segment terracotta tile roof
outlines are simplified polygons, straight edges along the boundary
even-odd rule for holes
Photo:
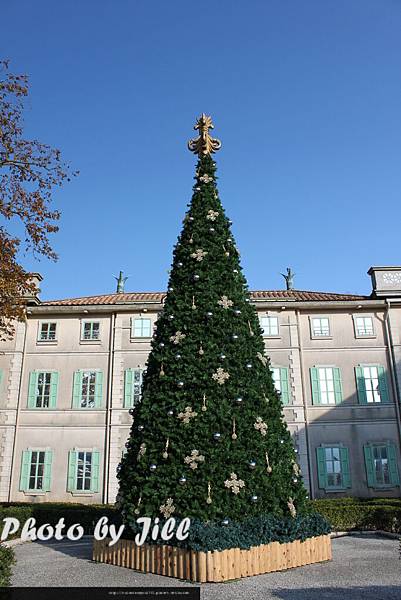
[[[164,297],[166,293],[158,292],[134,292],[130,293],[117,293],[102,295],[46,301],[41,302],[41,305],[47,306],[51,305],[58,306],[103,305],[114,305],[130,303],[142,303],[151,302],[160,303]],[[256,301],[260,300],[312,302],[369,300],[370,296],[321,292],[293,290],[264,290],[260,291],[251,291],[251,298]]]

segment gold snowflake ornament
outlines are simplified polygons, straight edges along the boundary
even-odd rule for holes
[[[223,295],[219,301],[217,302],[223,309],[227,309],[231,307],[234,304],[232,300],[230,300],[227,296]]]
[[[205,174],[200,177],[200,181],[205,182],[203,183],[208,183],[214,180],[213,179],[213,178],[208,175],[209,174]]]
[[[197,413],[192,410],[192,407],[188,406],[187,405],[184,412],[180,412],[177,416],[177,418],[181,419],[182,422],[186,424],[190,422],[190,419],[196,417]]]
[[[260,432],[262,436],[266,436],[268,427],[261,417],[257,417],[256,420],[256,422],[254,424],[254,428]]]
[[[204,456],[200,454],[198,450],[192,450],[191,455],[184,458],[184,463],[188,465],[193,470],[197,469],[198,468],[198,464],[203,462],[205,461],[205,457]]]
[[[220,367],[219,367],[216,372],[212,375],[212,379],[216,381],[219,385],[224,385],[225,381],[229,379],[230,375],[228,372],[224,371],[224,369]]]
[[[173,500],[172,498],[168,498],[165,504],[161,505],[160,507],[160,511],[163,515],[163,516],[167,518],[171,516],[175,511],[175,507],[173,504]]]
[[[206,217],[208,220],[215,221],[219,215],[219,212],[217,211],[209,210]]]
[[[170,336],[170,341],[171,341],[175,344],[179,344],[186,336],[187,335],[181,332],[182,331],[177,331],[174,335]]]
[[[203,258],[209,253],[201,249],[197,249],[196,251],[191,254],[191,257],[195,259],[199,262],[203,261]]]
[[[227,479],[224,483],[225,487],[229,488],[236,495],[240,492],[241,488],[245,487],[245,482],[242,480],[237,478],[239,477],[234,473],[231,473],[230,478],[231,479]]]

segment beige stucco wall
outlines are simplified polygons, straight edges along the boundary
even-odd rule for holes
[[[162,306],[152,306],[146,311],[133,306],[107,308],[94,306],[67,308],[32,307],[26,326],[20,323],[15,339],[1,345],[0,368],[4,371],[0,393],[0,500],[37,501],[51,500],[89,502],[114,501],[117,490],[116,469],[121,457],[131,424],[131,415],[123,408],[124,372],[127,367],[145,367],[151,341],[134,339],[131,335],[131,317],[151,318],[153,325]],[[259,307],[259,314],[278,316],[280,324],[279,336],[265,339],[266,351],[273,365],[289,368],[290,404],[283,409],[297,448],[306,484],[315,496],[326,495],[318,486],[316,467],[316,448],[323,443],[341,443],[349,448],[353,488],[348,493],[361,496],[380,495],[384,493],[367,488],[362,444],[371,441],[393,441],[399,450],[400,441],[393,383],[391,359],[384,322],[385,306],[377,307],[377,301],[358,310],[356,304],[332,307],[329,302],[311,306],[283,301],[272,305],[265,303]],[[74,448],[100,450],[100,493],[76,496],[67,491],[68,451]],[[28,448],[53,449],[52,490],[44,495],[25,494],[18,489],[22,451]],[[384,365],[386,369],[391,404],[365,407],[358,404],[354,366],[367,363]],[[341,368],[344,401],[340,406],[312,406],[309,368],[316,365],[332,365]],[[100,410],[81,410],[72,408],[73,373],[79,369],[101,369],[103,373],[103,402]],[[36,369],[59,371],[57,410],[27,409],[29,372]],[[389,312],[398,371],[401,376],[401,308],[393,307]],[[374,317],[375,337],[368,339],[356,339],[353,318],[357,313]],[[329,316],[331,325],[331,339],[311,339],[310,318],[314,315]],[[96,320],[102,324],[100,342],[82,342],[80,334],[83,319]],[[38,342],[38,328],[41,321],[57,321],[57,342]],[[399,487],[387,491],[386,495],[399,495]]]

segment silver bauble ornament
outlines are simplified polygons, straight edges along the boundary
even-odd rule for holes
[[[209,311],[206,313],[207,318],[208,317],[209,318],[213,316],[213,313]]]
[[[258,500],[258,496],[256,495],[252,495],[250,499],[252,503],[256,503]]]
[[[200,279],[200,276],[197,274],[196,273],[193,277],[194,280],[197,281]]]
[[[252,470],[256,468],[256,462],[254,460],[250,460],[252,461],[249,461],[248,465],[251,470]]]
[[[178,387],[182,388],[184,386],[184,382],[182,381],[178,381],[177,383]]]
[[[221,360],[223,360],[227,357],[226,356],[225,354],[221,354],[220,357]]]
[[[183,263],[182,262],[178,262],[177,265],[178,267],[182,267],[183,265]]]
[[[229,525],[229,520],[228,518],[224,518],[221,523],[224,527],[225,526]]]
[[[221,433],[217,432],[216,431],[213,435],[213,439],[216,441],[221,441]]]
[[[186,477],[184,475],[179,478],[179,484],[181,485],[185,485],[187,481]]]
[[[139,431],[137,432],[142,432],[144,430],[144,426],[142,425],[138,425],[137,430]]]
[[[237,309],[235,311],[234,309],[234,314],[238,316],[239,315],[241,314],[241,310]]]
[[[237,397],[236,399],[235,397],[235,402],[237,405],[241,405],[243,402],[243,398],[241,397]]]
[[[170,410],[167,411],[167,416],[172,416],[174,415],[174,411],[170,409]]]
[[[181,353],[180,355],[179,353],[175,355],[175,357],[177,360],[181,359]]]
[[[151,472],[155,472],[157,468],[157,465],[153,463],[149,466],[149,468]]]
[[[238,340],[238,336],[239,337],[237,334],[233,334],[232,337],[233,340]]]
[[[247,363],[246,366],[247,369],[251,369],[252,367],[252,363]]]

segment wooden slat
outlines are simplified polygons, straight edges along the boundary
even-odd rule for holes
[[[206,582],[207,580],[207,572],[206,557],[206,553],[204,552],[199,552],[198,555],[198,577],[197,581],[201,582]]]

